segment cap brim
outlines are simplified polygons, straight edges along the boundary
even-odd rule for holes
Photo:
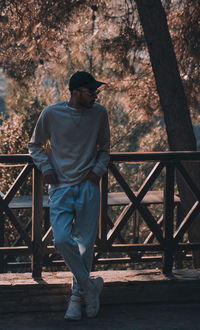
[[[83,87],[85,87],[92,90],[96,90],[98,88],[103,84],[106,84],[104,83],[99,81],[95,81],[93,82],[88,84]]]

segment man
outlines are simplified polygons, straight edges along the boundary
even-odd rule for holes
[[[95,102],[100,86],[105,83],[96,80],[90,73],[78,71],[71,78],[69,82],[69,88],[71,95],[69,102],[61,102],[50,106],[43,110],[38,120],[28,147],[35,164],[42,171],[45,182],[49,184],[50,208],[50,217],[54,238],[55,246],[62,256],[73,274],[72,293],[64,319],[80,320],[82,316],[81,303],[84,298],[86,309],[86,316],[95,317],[99,310],[99,296],[103,287],[103,279],[99,277],[94,279],[90,277],[93,255],[93,249],[98,229],[99,209],[99,180],[106,171],[109,160],[109,150],[110,136],[108,118],[106,108]],[[49,151],[44,148],[48,142],[50,146]]]

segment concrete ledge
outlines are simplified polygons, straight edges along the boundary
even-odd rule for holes
[[[103,276],[105,284],[101,297],[101,304],[123,304],[128,303],[135,304],[139,303],[190,302],[200,302],[200,270],[193,270],[183,269],[174,271],[172,276],[163,275],[159,270],[146,270],[108,271],[94,272],[90,275],[95,276]],[[64,311],[71,292],[71,274],[68,272],[53,272],[49,273],[43,273],[43,280],[33,280],[30,273],[6,274],[0,274],[0,313],[11,312],[53,311]]]

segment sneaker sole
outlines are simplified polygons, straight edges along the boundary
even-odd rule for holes
[[[79,317],[75,317],[71,315],[65,315],[64,318],[66,320],[72,320],[76,321],[81,320],[82,317],[81,316]]]

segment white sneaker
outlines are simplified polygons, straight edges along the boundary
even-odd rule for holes
[[[98,278],[90,280],[91,286],[88,290],[86,294],[84,296],[86,307],[86,314],[88,318],[92,318],[96,316],[98,313],[100,308],[100,304],[99,297],[101,292],[103,288],[103,284],[104,282],[102,278],[100,277],[98,277]]]
[[[81,297],[80,297],[73,295],[72,295],[69,301],[67,310],[64,317],[67,320],[80,320],[82,316],[81,305],[81,301],[82,301]]]

